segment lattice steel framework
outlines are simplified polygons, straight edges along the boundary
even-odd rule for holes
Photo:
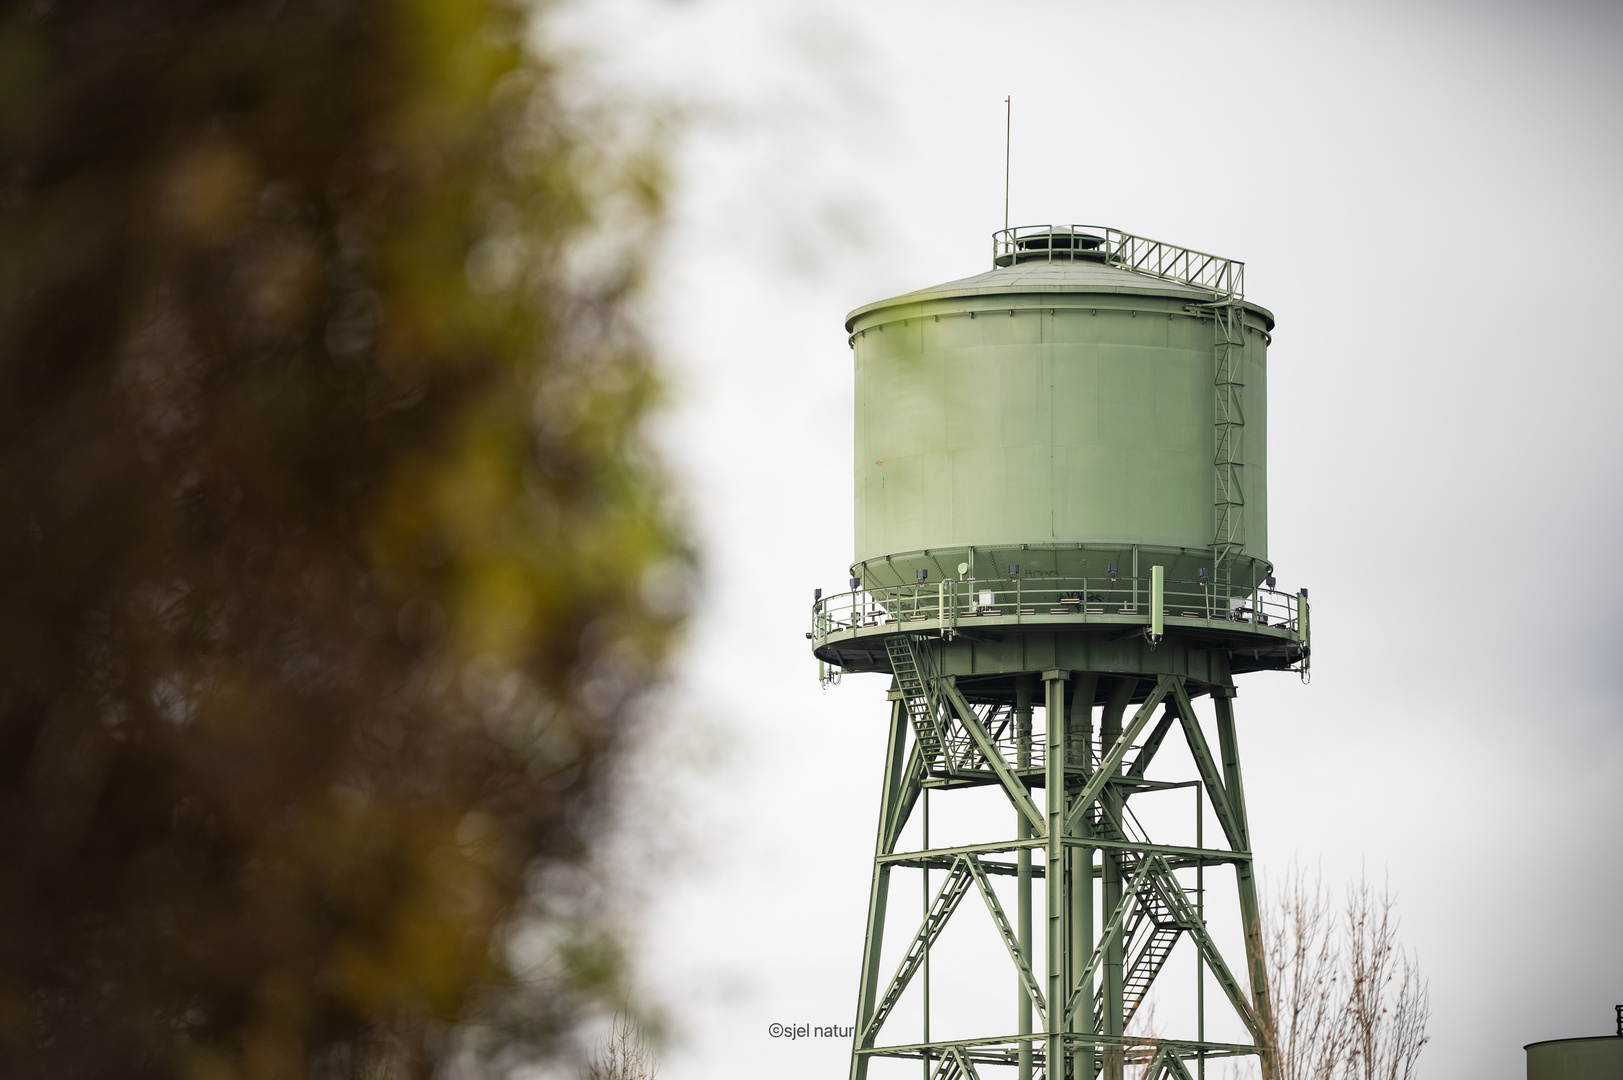
[[[1275,1072],[1266,1039],[1270,1013],[1233,709],[1234,687],[1161,672],[1032,671],[990,685],[946,672],[941,639],[897,632],[886,643],[895,677],[850,1076],[863,1080],[876,1057],[919,1059],[930,1078],[978,1077],[986,1066],[1014,1067],[1023,1080],[1121,1080],[1126,1064],[1153,1064],[1155,1075],[1188,1078],[1210,1058],[1259,1053],[1269,1080]],[[1018,994],[1017,1031],[931,1039],[927,986],[923,989],[923,1036],[901,1035],[895,1013],[906,990],[928,970],[930,950],[950,922],[982,907],[1008,953],[1008,986]],[[1251,1037],[1249,1044],[1206,1040],[1203,1016],[1193,1037],[1133,1038],[1126,1029],[1173,954],[1184,942]],[[1014,812],[1014,837],[966,846],[930,847],[927,826],[921,847],[899,851],[900,838],[928,790],[945,795],[985,786],[1001,790]],[[1141,792],[1194,786],[1221,830],[1221,846],[1161,844],[1144,833],[1128,805]],[[891,872],[898,866],[944,873],[888,980],[881,960],[889,912]],[[1213,940],[1204,916],[1204,868],[1227,865],[1235,869],[1245,954],[1243,966],[1234,969]],[[1151,780],[1146,772],[1175,728],[1186,743],[1197,775],[1185,781]],[[1012,923],[991,881],[1000,874],[1016,878],[1016,919]],[[1042,880],[1044,925],[1039,936],[1032,927],[1032,889]],[[1039,685],[1045,724],[1033,734],[1033,698]],[[1193,700],[1210,697],[1212,721],[1200,720]],[[1003,731],[1016,730],[1013,760]],[[1216,729],[1218,753],[1212,752],[1207,725]],[[1033,936],[1042,939],[1040,968]]]

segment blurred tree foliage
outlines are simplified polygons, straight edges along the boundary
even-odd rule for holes
[[[0,976],[0,1073],[8,1077],[424,1075],[474,1045],[490,1063],[546,1052],[589,996],[614,984],[617,954],[576,912],[550,905],[549,874],[579,864],[603,828],[607,783],[683,615],[687,550],[639,426],[658,391],[631,309],[645,237],[661,216],[658,155],[601,135],[605,110],[535,38],[526,12],[496,0],[44,0],[0,15]]]

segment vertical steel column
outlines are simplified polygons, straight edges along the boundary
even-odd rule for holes
[[[1204,991],[1206,966],[1204,956],[1197,950],[1195,955],[1196,981],[1197,1042],[1205,1043],[1205,1022]],[[1195,800],[1195,846],[1199,849],[1204,847],[1203,828],[1206,794],[1203,782],[1194,786]],[[1196,909],[1197,919],[1201,927],[1205,928],[1204,907],[1204,855],[1196,868]],[[1199,1051],[1197,1080],[1205,1080],[1206,1050],[1203,1045]]]
[[[1104,1035],[1113,1039],[1104,1050],[1103,1080],[1123,1080],[1123,1057],[1121,1046],[1123,1031],[1123,922],[1118,920],[1106,946],[1103,968],[1103,999],[1100,1026]],[[1113,747],[1122,734],[1122,718],[1137,688],[1138,679],[1128,676],[1116,680],[1101,717],[1100,736],[1101,749]],[[1101,851],[1103,875],[1102,905],[1105,912],[1114,912],[1122,899],[1121,856],[1119,850],[1107,848]],[[1101,803],[1107,817],[1119,827],[1122,809],[1120,788],[1110,785],[1105,788]]]
[[[1235,863],[1243,930],[1254,1009],[1265,1032],[1274,1031],[1271,1001],[1267,986],[1266,965],[1253,863],[1248,859]],[[1250,853],[1251,847],[1232,705],[1234,687],[1213,687],[1212,696],[1215,705],[1226,792],[1245,850]],[[1260,1061],[1263,1080],[1278,1080],[1277,1048],[1269,1040],[1260,1047]]]
[[[1094,944],[1094,902],[1093,847],[1073,848],[1070,869],[1071,943],[1070,954],[1073,972],[1086,965]],[[1098,675],[1088,673],[1077,676],[1067,733],[1071,749],[1068,758],[1068,769],[1078,771],[1084,783],[1092,770],[1093,705],[1098,685]],[[1078,1012],[1071,1020],[1069,1031],[1090,1034],[1098,1032],[1093,1007],[1093,979],[1091,975],[1081,985]],[[1091,1043],[1073,1053],[1071,1064],[1073,1080],[1095,1080],[1096,1052]],[[1079,836],[1087,837],[1092,829],[1085,820],[1077,826]],[[1068,986],[1068,994],[1077,988]]]
[[[856,1051],[872,1043],[863,1037],[875,1011],[891,867],[880,859],[891,852],[887,837],[892,834],[892,817],[901,811],[900,794],[906,762],[905,746],[909,721],[906,701],[897,699],[891,702],[890,726],[882,785],[879,819],[860,982],[852,1061],[849,1075],[852,1080],[866,1080],[869,1059]]]
[[[1031,965],[1033,951],[1031,893],[1031,850],[1022,846],[1017,855],[1017,934],[1020,951],[1027,966]],[[1017,768],[1023,770],[1030,767],[1032,723],[1031,696],[1031,676],[1022,674],[1016,677],[1016,718]],[[1017,984],[1018,1033],[1027,1036],[1032,1033],[1033,1003],[1023,984]],[[1018,1052],[1019,1080],[1032,1080],[1032,1050],[1030,1041],[1021,1041]],[[1017,814],[1017,838],[1024,840],[1031,838],[1030,823],[1023,814]]]
[[[1068,1000],[1070,983],[1069,942],[1070,906],[1068,892],[1070,886],[1065,845],[1067,736],[1065,691],[1070,672],[1050,669],[1043,674],[1045,693],[1045,792],[1047,835],[1045,874],[1045,897],[1047,998],[1045,1080],[1063,1080],[1066,1071],[1064,1003]]]
[[[922,1043],[927,1044],[931,1042],[930,1019],[931,1008],[930,993],[930,944],[926,941],[923,952],[922,973]],[[921,793],[921,847],[926,850],[930,849],[929,789],[925,788]],[[930,873],[927,865],[921,868],[921,922],[928,918],[931,902]],[[930,1053],[927,1049],[922,1058],[922,1080],[929,1080],[932,1060]]]

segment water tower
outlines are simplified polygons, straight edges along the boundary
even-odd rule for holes
[[[1265,1078],[1275,1074],[1265,1035],[1271,1025],[1235,720],[1236,675],[1259,670],[1307,670],[1309,651],[1307,595],[1277,591],[1267,548],[1266,354],[1274,317],[1243,296],[1243,264],[1101,226],[1038,226],[995,233],[991,271],[858,308],[846,320],[855,359],[855,555],[848,592],[814,598],[813,646],[823,671],[891,674],[889,724],[850,1076],[915,1075],[944,1078],[993,1076],[1120,1080],[1128,1064],[1188,1080],[1215,1058],[1260,1054]],[[931,954],[944,972],[955,925],[971,919],[1001,940],[1007,968],[931,985]],[[931,844],[930,815],[948,821],[955,801],[977,808],[983,840]],[[1151,801],[1182,791],[1193,835],[1142,824]],[[1183,1027],[1143,1038],[1128,1026],[1153,993]],[[982,997],[986,1002],[932,1032],[931,993]],[[1241,924],[1223,932],[1207,918],[1207,894],[1221,884]],[[1228,1009],[1233,1038],[1208,1038],[1209,1010]],[[923,880],[904,896],[891,887],[900,872]],[[1172,969],[1195,974],[1165,986]]]

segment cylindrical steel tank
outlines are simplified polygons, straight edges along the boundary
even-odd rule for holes
[[[1267,348],[1274,319],[1267,310],[1225,292],[1133,269],[1112,229],[1044,226],[1003,236],[993,270],[862,306],[845,322],[855,357],[855,576],[873,588],[914,583],[920,569],[933,581],[953,577],[965,562],[971,578],[1001,578],[1014,563],[1024,572],[1069,578],[1103,574],[1113,563],[1126,575],[1135,556],[1165,566],[1169,578],[1192,581],[1213,563],[1221,509],[1213,491],[1222,409],[1238,409],[1233,475],[1238,481],[1224,575],[1245,593],[1267,577]],[[1214,373],[1214,340],[1223,334],[1219,301],[1227,299],[1234,346],[1227,400]]]
[[[1537,1042],[1526,1045],[1528,1080],[1620,1080],[1623,1076],[1623,1036],[1602,1036]]]

